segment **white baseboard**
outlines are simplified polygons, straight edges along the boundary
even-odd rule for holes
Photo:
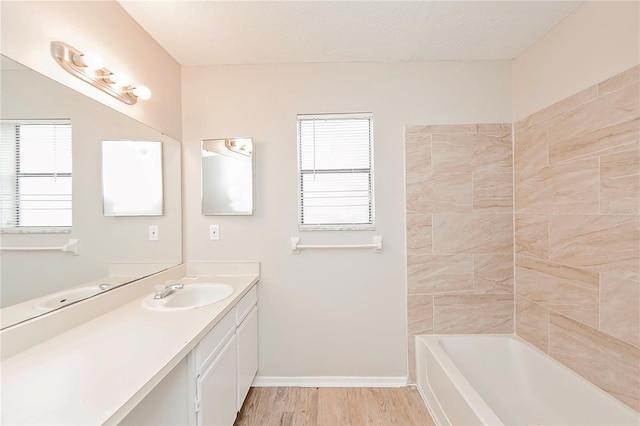
[[[407,378],[404,376],[390,377],[369,377],[347,376],[305,376],[289,377],[267,376],[256,376],[252,385],[255,387],[403,387],[407,386]]]

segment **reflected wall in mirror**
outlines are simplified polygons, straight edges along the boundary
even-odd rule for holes
[[[102,167],[103,207],[105,216],[157,216],[163,214],[162,155],[162,143],[152,141],[111,140],[102,142]]]
[[[202,207],[204,215],[252,215],[254,210],[254,145],[251,138],[232,138],[230,139],[211,139],[202,141]]]
[[[71,123],[72,145],[72,206],[71,225],[48,229],[39,227],[16,227],[2,230],[0,244],[0,326],[4,328],[28,319],[182,263],[180,143],[108,107],[6,58],[1,57],[1,119],[10,121],[31,120],[67,120]],[[164,194],[164,216],[144,217],[104,217],[101,184],[101,144],[102,140],[141,140],[161,142],[163,147],[162,163]],[[64,247],[71,240],[77,240],[78,255],[60,250],[29,250],[35,248]],[[158,225],[160,238],[156,241],[149,241],[149,225]]]

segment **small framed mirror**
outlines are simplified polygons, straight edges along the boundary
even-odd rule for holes
[[[163,216],[163,181],[162,158],[162,142],[153,141],[112,140],[102,140],[102,173],[103,195],[103,208],[105,216]]]
[[[254,211],[254,145],[251,138],[244,137],[240,138],[202,140],[202,210],[204,215],[252,215]]]

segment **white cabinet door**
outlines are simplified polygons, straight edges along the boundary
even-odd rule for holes
[[[237,414],[237,347],[235,334],[225,346],[217,357],[206,369],[202,375],[197,378],[197,412],[196,416],[198,425],[233,425]]]
[[[238,349],[238,387],[237,410],[240,411],[244,400],[254,379],[258,369],[258,327],[257,304],[251,310],[237,329]]]

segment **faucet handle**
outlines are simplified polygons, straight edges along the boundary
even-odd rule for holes
[[[159,284],[155,286],[155,294],[156,298],[161,297],[165,290],[165,286],[161,284]]]

